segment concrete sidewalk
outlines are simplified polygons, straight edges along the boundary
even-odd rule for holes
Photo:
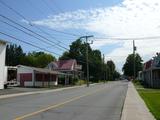
[[[139,95],[134,86],[132,82],[129,82],[128,87],[128,89],[124,105],[123,109],[122,114],[121,120],[155,120],[155,119],[151,113],[149,111],[147,107],[142,99]]]

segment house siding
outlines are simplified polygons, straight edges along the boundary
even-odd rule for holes
[[[25,83],[28,82],[32,82],[32,73],[21,73],[20,75],[19,73],[20,79],[20,86],[25,86]]]
[[[19,65],[18,67],[17,74],[18,82],[20,86],[25,87],[47,87],[53,85],[57,85],[58,83],[58,75],[53,73],[47,73],[44,69],[44,73],[41,68],[40,69],[39,67],[40,71],[38,71],[38,68],[36,68],[25,66]]]
[[[4,89],[5,75],[5,63],[6,49],[6,43],[4,43],[4,42],[0,40],[0,89]]]

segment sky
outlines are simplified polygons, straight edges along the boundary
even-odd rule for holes
[[[105,60],[113,60],[116,64],[118,72],[119,70],[120,72],[125,61],[127,56],[132,53],[132,40],[125,40],[125,38],[133,38],[153,37],[160,36],[160,15],[159,17],[160,9],[160,0],[66,0],[68,1],[60,0],[0,0],[1,1],[9,6],[11,8],[7,8],[4,4],[0,3],[0,15],[7,17],[21,25],[22,25],[34,31],[43,36],[53,42],[45,41],[41,41],[26,34],[12,27],[7,25],[6,22],[15,25],[1,16],[0,19],[0,32],[3,32],[30,43],[53,52],[53,54],[57,57],[63,53],[69,46],[72,42],[81,36],[88,35],[95,35],[90,39],[94,41],[92,45],[91,45],[93,49],[100,49],[105,56]],[[137,48],[137,51],[145,62],[154,56],[156,52],[160,52],[160,39],[141,39],[134,41]],[[23,47],[25,52],[39,51],[39,49],[25,44],[16,40],[12,38],[7,37],[4,35],[0,34],[0,39],[6,40],[10,42],[19,44]],[[101,39],[103,38],[117,38],[115,39]],[[19,15],[13,11],[13,9],[19,13]],[[35,36],[39,38],[41,36]],[[44,31],[40,31],[40,29]],[[31,25],[27,24],[30,23]]]

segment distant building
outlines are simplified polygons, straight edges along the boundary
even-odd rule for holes
[[[157,55],[145,63],[144,63],[142,76],[144,83],[146,83],[149,87],[156,88],[160,88],[160,53],[157,53]]]
[[[6,41],[0,40],[0,89],[4,89],[5,79],[6,81],[5,76],[5,64],[6,50]]]
[[[66,77],[65,80],[65,84],[68,84],[70,82],[69,79],[70,81],[69,77],[71,76],[73,78],[82,78],[83,76],[83,72],[81,71],[82,69],[82,65],[78,65],[76,60],[75,59],[72,59],[68,60],[61,60],[49,63],[47,66],[47,69],[54,70],[67,74],[69,76],[64,76]]]
[[[58,85],[58,75],[62,75],[64,74],[56,71],[52,71],[48,69],[39,68],[26,66],[22,65],[18,65],[17,68],[17,81],[20,86],[25,87],[47,87],[55,85]]]

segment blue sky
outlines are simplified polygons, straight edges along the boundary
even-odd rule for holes
[[[4,2],[9,6],[13,8],[27,18],[27,20],[33,21],[47,18],[47,16],[52,15],[56,15],[62,13],[74,11],[81,9],[87,10],[101,7],[107,7],[115,5],[119,3],[121,1],[119,0],[101,0],[99,3],[99,0],[71,0],[64,2],[64,0],[13,0],[1,0]],[[11,33],[15,36],[24,40],[28,40],[29,42],[31,41],[36,44],[38,44],[35,39],[18,31],[11,27],[9,27],[6,25],[2,23],[0,23],[1,27],[1,30],[6,32],[10,34]],[[57,40],[62,42],[68,45],[78,37],[58,33],[48,29],[47,27],[40,27],[43,29],[53,35],[51,35],[58,39]],[[11,10],[4,6],[5,5],[0,4],[0,13],[27,27],[31,27],[29,26],[28,26],[24,23],[21,22],[22,18],[17,15]],[[60,31],[64,31],[80,35],[92,34],[91,32],[81,29],[71,29],[73,28],[65,30],[61,29]],[[5,39],[6,40],[14,42],[12,43],[17,43],[23,46],[26,52],[30,51],[35,50],[37,49],[25,45],[12,39],[9,39],[3,36],[1,36],[1,39]],[[60,54],[62,54],[63,51],[61,51],[54,49],[54,51]],[[34,27],[32,27],[30,28],[37,31],[39,30],[35,30]],[[39,44],[39,45],[43,47],[43,45]],[[55,42],[59,43],[56,41],[55,41]]]
[[[36,32],[44,36],[53,42],[52,44],[49,42],[41,42],[36,39],[25,34],[1,22],[10,22],[0,16],[0,31],[14,36],[18,38],[59,54],[61,55],[66,49],[61,48],[61,50],[56,48],[53,44],[58,44],[67,48],[69,48],[69,44],[75,40],[79,37],[85,35],[95,35],[93,46],[92,44],[93,49],[100,49],[105,56],[106,56],[106,60],[110,59],[114,60],[116,64],[118,69],[120,70],[125,60],[126,56],[132,52],[132,41],[127,41],[104,39],[100,39],[97,37],[112,37],[131,38],[140,37],[157,36],[160,32],[159,28],[160,25],[158,21],[160,21],[159,12],[160,14],[160,1],[156,0],[66,0],[68,1],[60,0],[1,0],[24,16],[28,20],[33,24],[41,29],[46,32],[50,34],[50,36],[43,33],[34,27],[28,25],[26,20],[17,15],[11,10],[6,7],[0,3],[0,14],[4,15],[9,18],[26,27],[31,29]],[[142,41],[136,41],[137,49],[138,47],[137,53],[138,51],[145,61],[153,56],[155,52],[160,50],[159,46],[160,44],[158,41],[154,39],[146,42]],[[0,34],[0,38],[14,43],[21,44],[25,52],[33,51],[38,49],[24,44],[8,37]],[[53,30],[56,30],[73,34],[76,34],[76,36],[59,33]],[[54,54],[57,58],[59,56]]]

